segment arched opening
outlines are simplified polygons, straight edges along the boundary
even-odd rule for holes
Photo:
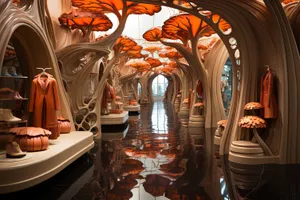
[[[19,40],[13,35],[10,40],[5,50],[5,55],[2,63],[3,63],[0,75],[0,104],[1,126],[1,130],[8,129],[11,127],[10,120],[16,120],[20,126],[26,125],[26,121],[24,120],[24,116],[28,116],[28,98],[30,93],[29,90],[30,82],[28,78],[29,73],[27,69],[29,64],[23,54],[24,52],[24,47],[21,45]],[[8,134],[3,143],[3,137],[0,143],[0,149],[5,149],[5,145],[8,140]],[[20,63],[20,59],[21,60],[26,61]]]
[[[1,99],[4,101],[0,101],[0,108],[9,109],[14,116],[21,119],[28,118],[28,105],[30,93],[31,81],[37,73],[42,72],[37,68],[52,68],[48,72],[53,74],[52,65],[50,61],[49,63],[50,56],[48,51],[45,47],[45,43],[40,39],[40,37],[34,30],[27,26],[22,25],[15,30],[12,35],[7,37],[8,40],[7,45],[5,50],[5,54],[2,62],[2,66],[0,66],[1,71],[1,78],[0,87],[3,92],[6,92],[3,90],[9,90],[16,95],[13,97]]]
[[[142,86],[140,82],[138,82],[137,87],[137,91],[138,97],[139,103],[141,99],[140,99],[142,92]]]
[[[52,68],[48,72],[54,74],[53,67],[53,62],[51,62],[50,53],[46,46],[45,42],[41,40],[41,36],[31,28],[27,26],[22,25],[17,28],[14,32],[9,40],[13,45],[16,51],[18,60],[20,64],[20,68],[23,69],[25,74],[29,76],[29,80],[34,77],[32,76],[38,72],[37,68]]]
[[[36,90],[31,89],[33,81],[37,75],[43,71],[38,68],[49,68],[46,72],[50,74],[51,77],[55,77],[55,60],[49,45],[39,30],[33,27],[21,24],[23,25],[17,25],[9,32],[4,31],[2,35],[3,42],[1,47],[3,51],[0,62],[0,104],[1,130],[9,130],[13,127],[25,127],[30,126],[47,128],[46,122],[42,118],[42,126],[38,125],[40,117],[34,113],[39,113],[39,109],[44,110],[45,108],[43,104],[39,104],[31,100],[37,97],[30,91],[36,91]],[[72,119],[69,114],[64,112],[68,108],[61,99],[63,99],[61,91],[65,90],[59,79],[54,86],[57,92],[58,98],[53,97],[53,101],[56,107],[58,101],[62,107],[62,112],[60,112],[58,116],[64,113],[66,118]],[[1,150],[5,148],[8,140],[16,139],[16,137],[12,138],[10,134],[6,136],[10,138],[2,138],[0,148]],[[47,74],[44,74],[43,80],[47,81],[49,77]],[[52,119],[56,120],[56,115],[52,115]],[[57,135],[53,134],[53,138],[57,137]],[[50,83],[48,82],[46,87],[48,87]],[[37,108],[39,105],[43,105],[41,107]],[[59,81],[61,84],[57,84]],[[58,110],[57,107],[54,108]]]
[[[46,71],[54,77],[57,82],[57,87],[60,104],[61,108],[57,114],[66,118],[70,120],[71,124],[72,130],[74,130],[73,119],[70,111],[68,102],[65,95],[65,90],[63,86],[63,82],[58,73],[59,68],[56,61],[55,56],[50,44],[41,29],[34,24],[30,22],[26,23],[16,22],[12,29],[3,32],[2,39],[1,48],[5,50],[9,43],[12,44],[16,52],[16,57],[18,61],[13,65],[16,65],[16,74],[18,75],[18,79],[23,76],[24,82],[24,92],[19,92],[20,95],[27,100],[23,100],[25,104],[30,100],[29,95],[32,81],[37,74],[43,72],[37,68],[51,68]],[[5,64],[6,66],[4,51],[0,55],[0,71],[2,74],[2,69]],[[26,118],[28,106],[23,105],[22,117]],[[31,121],[29,120],[27,125],[31,125]],[[64,64],[65,63],[60,63],[62,69]]]
[[[222,71],[221,82],[221,93],[224,107],[226,118],[228,117],[231,105],[232,93],[232,84],[233,80],[232,69],[232,63],[229,57],[228,60],[226,62]]]
[[[152,82],[152,90],[153,100],[156,101],[162,101],[164,99],[165,93],[167,89],[168,85],[168,80],[165,76],[161,75],[159,75],[155,77]]]

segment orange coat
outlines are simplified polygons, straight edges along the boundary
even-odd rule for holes
[[[32,82],[31,89],[29,106],[28,110],[29,112],[33,112],[33,126],[36,127],[48,128],[53,127],[57,125],[57,121],[56,110],[60,110],[60,104],[58,95],[57,84],[56,80],[50,76],[49,75],[43,89],[43,85],[40,76],[36,76],[36,77]]]
[[[278,113],[278,109],[275,91],[274,88],[274,76],[269,68],[267,71],[261,79],[260,99],[260,103],[262,104],[264,113],[264,118],[277,118]]]

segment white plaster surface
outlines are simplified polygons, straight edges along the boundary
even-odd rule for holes
[[[105,115],[101,115],[101,124],[104,125],[122,124],[124,124],[128,119],[128,111],[124,111],[123,113],[119,114],[113,114]]]
[[[129,111],[140,111],[140,105],[135,105],[137,106],[131,105],[127,105],[123,107],[124,110]]]

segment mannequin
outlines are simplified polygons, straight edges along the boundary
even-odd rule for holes
[[[260,102],[264,108],[264,115],[263,113],[264,118],[268,119],[277,118],[278,113],[277,102],[274,87],[274,76],[269,66],[265,66],[267,67],[267,70],[261,79],[260,98]]]
[[[53,76],[45,72],[43,72],[37,75],[36,75],[32,82],[31,89],[29,106],[28,111],[33,113],[33,127],[40,127],[46,129],[50,129],[57,126],[57,120],[56,111],[60,109],[60,104],[58,94],[57,83]]]
[[[111,97],[111,87],[109,83],[107,82],[103,92],[103,94],[101,108],[101,114],[103,115],[107,115],[109,114],[108,105],[108,101]]]
[[[197,81],[196,90],[197,98],[201,98],[202,100],[203,96],[203,85],[201,80],[199,80]]]

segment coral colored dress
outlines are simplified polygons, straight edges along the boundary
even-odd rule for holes
[[[197,81],[196,89],[196,93],[198,98],[203,98],[203,88],[202,81],[200,80]]]
[[[33,113],[33,126],[35,127],[39,127],[47,129],[50,127],[54,127],[57,126],[57,121],[56,110],[60,110],[60,104],[58,94],[57,83],[55,79],[53,77],[49,76],[45,79],[42,78],[38,75],[33,79],[31,87],[30,99],[28,111]]]
[[[264,112],[263,116],[267,119],[268,118],[277,118],[278,114],[278,109],[276,97],[274,89],[274,76],[271,71],[271,70],[268,69],[267,71],[261,79],[260,99],[260,103],[262,104]]]

